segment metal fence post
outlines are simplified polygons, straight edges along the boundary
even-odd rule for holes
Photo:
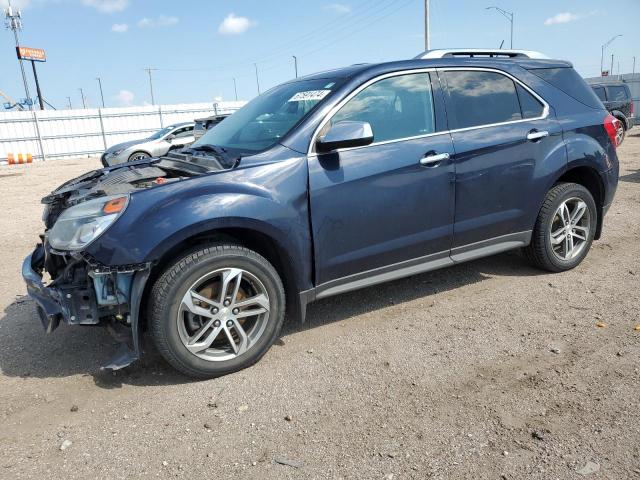
[[[42,159],[42,161],[46,161],[46,157],[43,145],[43,143],[36,111],[37,110],[33,109],[32,112],[34,119],[34,123],[36,131],[37,138],[40,151],[40,155]]]
[[[163,128],[164,128],[163,122],[162,107],[160,104],[158,107],[159,118],[160,122],[160,127]]]
[[[218,103],[214,103],[213,106],[214,111],[214,115],[217,116],[218,114]]]
[[[101,131],[104,147],[106,151],[107,148],[107,142],[106,137],[103,120],[102,111],[101,109],[98,109],[99,118]]]

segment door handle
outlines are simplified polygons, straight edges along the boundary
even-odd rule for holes
[[[441,162],[450,159],[450,153],[441,153],[439,154],[434,154],[428,155],[421,159],[420,160],[420,165],[434,167]]]
[[[531,130],[527,135],[527,140],[532,141],[536,141],[546,137],[550,135],[548,131],[543,131]]]

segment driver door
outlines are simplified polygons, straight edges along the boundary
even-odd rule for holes
[[[453,233],[454,203],[454,170],[452,141],[445,124],[443,104],[437,76],[422,71],[413,73],[399,73],[372,83],[351,96],[330,120],[333,125],[344,120],[369,122],[374,136],[373,143],[367,146],[347,148],[324,154],[312,153],[309,157],[310,204],[316,263],[316,283],[319,297],[332,293],[415,273],[448,263]],[[325,134],[331,125],[327,124],[322,129]],[[433,158],[443,158],[438,162],[432,162]]]

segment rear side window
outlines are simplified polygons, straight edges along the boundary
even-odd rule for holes
[[[606,101],[606,96],[604,87],[594,87],[593,90],[600,100],[604,102]]]
[[[557,68],[531,69],[529,71],[536,75],[573,98],[587,106],[599,109],[603,108],[601,102],[593,91],[573,68],[567,67]]]
[[[445,76],[454,116],[456,128],[465,128],[500,123],[523,119],[515,83],[504,75],[492,72],[476,71],[445,71]]]
[[[619,102],[626,102],[629,98],[627,94],[626,88],[623,86],[609,86],[608,89],[610,101]]]
[[[367,122],[371,125],[376,142],[395,140],[428,134],[435,132],[435,124],[433,100],[429,73],[420,73],[397,76],[381,80],[365,88],[346,103],[334,116],[331,120],[331,124],[346,120]]]
[[[521,108],[522,118],[527,119],[537,118],[543,115],[544,108],[543,104],[524,88],[521,85],[517,84],[516,87]]]

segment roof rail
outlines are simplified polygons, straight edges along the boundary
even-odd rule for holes
[[[448,57],[482,57],[505,58],[517,58],[540,59],[549,59],[549,57],[539,52],[524,50],[506,50],[467,48],[469,49],[447,49],[429,50],[422,53],[415,57],[415,59],[438,59]]]

